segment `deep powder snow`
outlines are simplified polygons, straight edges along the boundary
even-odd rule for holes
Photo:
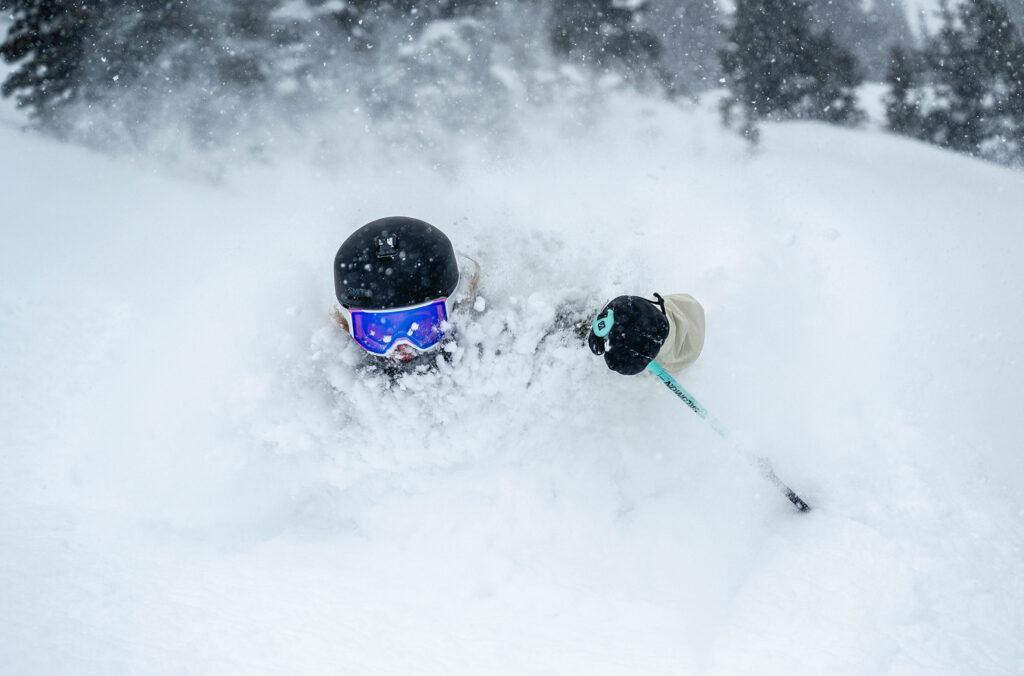
[[[229,172],[219,183],[167,176],[143,162],[109,159],[2,128],[5,205],[0,302],[0,575],[0,670],[11,674],[216,673],[1016,674],[1024,671],[1021,421],[1024,175],[874,132],[793,123],[766,127],[764,148],[753,156],[708,113],[627,97],[608,118],[579,133],[541,126],[499,163],[469,146],[454,170],[438,173],[425,161],[314,166],[294,160]],[[484,266],[480,302],[456,315],[460,339],[449,361],[395,378],[376,371],[330,320],[332,254],[349,231],[374,218],[402,213],[432,221]],[[556,317],[583,316],[614,294],[692,292],[707,308],[706,352],[679,380],[749,451],[771,456],[780,475],[815,507],[802,516],[650,374],[627,378],[610,373]]]

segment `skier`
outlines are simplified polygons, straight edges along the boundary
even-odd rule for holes
[[[391,217],[373,221],[358,229],[343,242],[334,259],[335,292],[340,305],[333,310],[334,320],[369,354],[399,362],[407,362],[422,354],[435,351],[442,345],[451,328],[449,319],[454,308],[473,299],[479,278],[479,265],[469,257],[457,255],[449,239],[442,231],[423,221],[405,217]]]
[[[340,305],[332,310],[335,321],[366,353],[401,363],[437,350],[450,338],[452,310],[474,300],[481,267],[471,257],[458,255],[447,236],[439,229],[423,221],[403,216],[378,219],[359,228],[343,242],[334,259],[335,292]],[[588,342],[593,353],[603,356],[609,369],[629,375],[641,372],[654,357],[670,372],[676,372],[698,358],[704,342],[704,310],[692,296],[680,294],[664,297],[654,294],[655,300],[623,295],[607,303],[590,329]],[[587,335],[585,323],[578,334]]]

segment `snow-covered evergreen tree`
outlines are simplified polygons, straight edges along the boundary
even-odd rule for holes
[[[856,124],[864,115],[855,105],[855,89],[862,81],[855,57],[837,44],[830,33],[815,33],[812,28],[808,2],[804,0],[738,0],[720,57],[724,82],[731,94],[723,102],[723,118],[727,125],[738,120],[745,133],[750,134],[754,124],[761,119],[815,119],[844,124]]]
[[[645,20],[650,29],[656,36],[661,46],[660,64],[665,73],[670,93],[697,92],[718,87],[719,68],[718,50],[722,45],[720,26],[722,18],[715,0],[650,0],[645,7]]]
[[[866,78],[879,81],[886,72],[889,62],[890,49],[895,45],[910,45],[912,38],[903,0],[876,0],[869,2],[846,0],[816,0],[809,6],[814,27],[819,32],[830,31],[838,43],[856,56]]]
[[[2,96],[14,96],[19,106],[25,109],[30,116],[43,123],[52,125],[64,108],[75,103],[82,94],[81,72],[87,48],[87,37],[97,12],[96,6],[88,2],[62,2],[58,0],[9,0],[7,9],[13,20],[0,52],[6,62],[16,66],[1,86]]]
[[[1021,105],[1024,94],[1024,48],[1004,4],[995,0],[966,0],[955,10],[945,9],[943,27],[925,53],[935,74],[937,109],[928,126],[931,139],[954,149],[1007,162],[1020,154],[1024,133],[1024,110]]]
[[[892,129],[957,151],[1006,163],[1024,162],[1024,44],[1004,4],[996,0],[964,0],[955,6],[942,3],[940,29],[929,38],[920,53],[907,56],[904,71],[911,62],[923,64],[924,71],[919,75],[904,73],[912,82],[890,80],[888,122]]]
[[[3,95],[13,95],[43,127],[61,133],[89,125],[80,119],[67,119],[87,111],[107,129],[115,119],[128,137],[185,91],[191,92],[187,123],[202,136],[211,125],[243,111],[233,103],[238,93],[267,83],[275,36],[268,16],[279,0],[231,3],[208,0],[193,2],[157,0],[110,0],[66,3],[49,0],[17,0],[12,10],[14,22],[1,49],[5,59],[16,66],[3,86]]]
[[[892,49],[889,68],[885,80],[889,88],[884,100],[886,107],[886,117],[889,129],[895,133],[917,137],[923,136],[923,121],[921,109],[921,81],[924,65],[916,52],[897,46]]]
[[[658,80],[663,79],[657,65],[661,47],[656,35],[642,26],[642,16],[646,0],[623,2],[616,0],[557,0],[552,7],[551,43],[557,53],[595,66],[605,71],[613,70]]]

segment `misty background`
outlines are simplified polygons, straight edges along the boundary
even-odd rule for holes
[[[1024,0],[971,0],[953,5],[910,0],[581,0],[446,0],[438,3],[413,0],[230,0],[54,2],[49,0],[4,0],[2,9],[7,27],[2,53],[10,68],[2,93],[15,99],[36,126],[64,138],[107,149],[142,149],[171,156],[197,148],[228,151],[230,161],[297,146],[338,162],[371,136],[390,143],[374,143],[372,152],[426,152],[446,164],[455,137],[486,143],[496,158],[534,116],[561,116],[567,132],[592,124],[610,93],[627,89],[685,104],[724,93],[723,121],[756,142],[756,124],[763,119],[816,119],[853,126],[865,121],[856,99],[863,83],[888,84],[888,128],[936,144],[1011,164],[1019,163],[1024,133],[1024,54],[1017,25],[1024,21]]]

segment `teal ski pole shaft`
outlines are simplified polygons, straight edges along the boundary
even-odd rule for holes
[[[656,375],[670,391],[674,393],[682,402],[696,414],[708,422],[721,438],[728,440],[728,434],[724,427],[688,392],[656,361],[652,360],[646,368]],[[780,490],[787,498],[795,506],[802,512],[807,512],[812,508],[802,499],[776,475],[768,458],[762,457],[755,459],[747,456],[748,461],[755,465],[762,475]]]

